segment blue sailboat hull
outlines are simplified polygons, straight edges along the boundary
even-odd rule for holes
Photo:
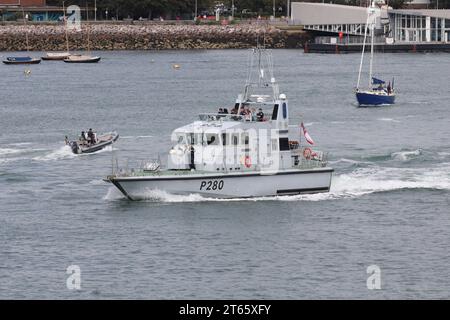
[[[356,98],[360,106],[373,106],[390,105],[395,103],[395,96],[394,94],[388,95],[384,95],[375,93],[367,92],[356,92]]]

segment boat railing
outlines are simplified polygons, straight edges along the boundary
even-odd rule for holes
[[[202,121],[229,121],[252,122],[263,122],[271,120],[272,116],[272,113],[264,113],[264,117],[262,121],[257,119],[256,113],[254,113],[247,115],[228,114],[210,113],[201,113],[203,114],[199,114],[199,119]]]
[[[137,176],[149,173],[155,173],[160,171],[166,167],[161,160],[161,156],[159,153],[157,158],[152,158],[129,161],[129,159],[120,160],[120,163],[118,158],[113,158],[112,169],[112,175],[120,177],[133,176]]]
[[[296,147],[291,149],[291,153],[294,158],[294,165],[303,168],[309,168],[326,167],[328,162],[328,154],[321,151],[315,150],[310,149],[312,148],[306,147]]]

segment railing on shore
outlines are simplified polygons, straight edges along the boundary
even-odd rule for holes
[[[363,37],[354,36],[350,37],[344,36],[341,40],[339,37],[323,36],[317,36],[319,37],[315,37],[314,42],[316,44],[325,44],[346,45],[351,44],[358,45],[362,45],[363,43]],[[374,39],[374,43],[377,44],[386,44],[386,38],[383,36],[376,36]],[[368,45],[370,45],[370,37],[368,37],[367,44]]]

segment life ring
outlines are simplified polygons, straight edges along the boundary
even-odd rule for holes
[[[245,156],[244,163],[247,168],[250,168],[252,164],[251,165],[251,160],[249,156]]]
[[[312,151],[310,148],[305,148],[303,151],[303,155],[305,159],[309,160],[311,159]]]

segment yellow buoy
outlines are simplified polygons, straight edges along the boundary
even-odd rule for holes
[[[180,69],[181,66],[178,64],[174,64],[171,66],[175,69]]]

